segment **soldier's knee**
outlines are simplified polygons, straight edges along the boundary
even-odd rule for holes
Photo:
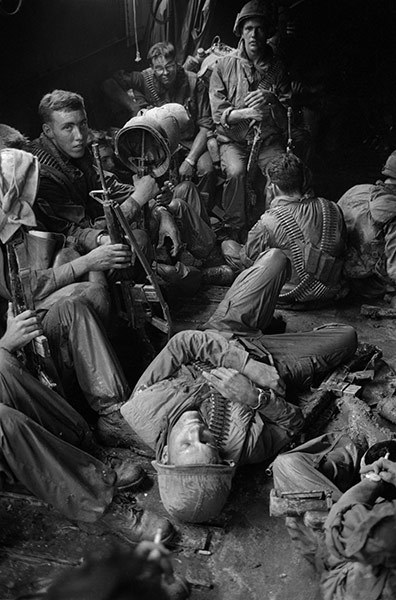
[[[225,169],[226,175],[228,179],[235,179],[240,177],[244,177],[246,174],[246,168],[244,164],[245,163],[238,162],[232,163],[234,162],[230,162],[225,165]]]
[[[285,253],[281,250],[277,248],[271,248],[262,253],[254,263],[254,267],[261,267],[273,270],[275,274],[284,270],[287,270],[287,276],[289,275],[290,263],[288,258]]]
[[[273,470],[274,486],[284,491],[292,489],[293,475],[303,461],[302,456],[297,451],[292,453],[286,453],[278,455],[274,461],[273,466]]]

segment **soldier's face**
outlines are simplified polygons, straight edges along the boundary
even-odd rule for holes
[[[244,41],[246,51],[249,53],[259,53],[264,47],[266,43],[267,35],[266,27],[265,27],[263,19],[255,18],[251,18],[253,19],[248,19],[243,23],[241,36]]]
[[[163,56],[159,56],[152,59],[152,67],[154,71],[156,76],[162,83],[165,87],[169,87],[175,80],[177,71],[177,67],[176,62],[172,59],[167,59]]]
[[[43,125],[43,131],[53,142],[59,150],[71,158],[80,158],[84,155],[87,143],[88,131],[87,114],[82,110],[71,111],[61,110],[52,112],[50,122]]]
[[[167,456],[167,462],[176,465],[211,464],[219,462],[219,455],[215,444],[215,440],[213,435],[203,422],[197,411],[186,411],[179,419],[172,428],[168,438],[168,445],[165,452]]]
[[[114,171],[115,167],[114,156],[114,152],[112,148],[108,146],[100,146],[99,149],[99,154],[104,171],[105,170],[109,172],[110,172]]]

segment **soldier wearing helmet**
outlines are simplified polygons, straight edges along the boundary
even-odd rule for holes
[[[284,105],[290,94],[289,80],[281,60],[274,56],[272,48],[266,43],[275,30],[275,20],[271,1],[262,2],[252,0],[245,5],[236,17],[234,33],[241,38],[236,51],[220,59],[215,66],[211,77],[210,88],[210,98],[212,113],[217,129],[222,167],[226,176],[223,194],[223,207],[225,211],[225,223],[231,238],[244,241],[249,225],[246,215],[248,211],[245,189],[246,185],[247,166],[255,131],[254,125],[259,125],[258,144],[254,144],[255,152],[254,160],[250,163],[257,165],[263,174],[268,161],[284,151],[286,119],[286,113]]]
[[[348,233],[347,251],[344,269],[352,290],[365,297],[381,297],[388,291],[390,285],[396,292],[396,151],[393,151],[387,159],[382,171],[384,181],[380,180],[373,184],[363,184],[357,185],[345,192],[338,203],[343,213]],[[396,306],[396,301],[392,298],[391,306]]]
[[[351,326],[332,324],[311,332],[273,335],[263,334],[271,320],[278,295],[288,274],[288,259],[281,250],[272,247],[251,267],[240,274],[202,331],[183,331],[174,335],[141,376],[129,400],[121,409],[124,417],[145,445],[157,454],[153,464],[158,474],[159,493],[164,506],[172,517],[189,522],[206,522],[220,513],[228,497],[236,467],[270,460],[285,447],[303,426],[303,417],[299,408],[285,400],[284,389],[309,386],[314,376],[322,376],[353,355],[356,348],[356,334]],[[246,298],[250,300],[248,308]]]

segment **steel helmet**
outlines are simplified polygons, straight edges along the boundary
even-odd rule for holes
[[[235,464],[210,464],[177,466],[153,461],[152,464],[157,472],[160,497],[165,508],[172,517],[184,522],[199,523],[206,522],[218,516],[222,510],[230,493],[232,481],[235,471]]]
[[[395,149],[388,157],[382,170],[382,174],[392,178],[396,180],[396,151]]]
[[[242,30],[242,25],[245,20],[253,18],[261,18],[265,19],[265,23],[268,28],[268,37],[271,37],[275,32],[275,13],[273,4],[271,0],[251,0],[244,5],[239,13],[237,14],[233,30],[234,34],[240,37]]]
[[[139,172],[138,159],[142,153],[151,149],[152,157],[151,172],[154,177],[160,177],[165,174],[169,167],[172,154],[177,150],[180,138],[190,123],[190,119],[186,109],[179,103],[169,103],[159,107],[145,110],[140,114],[130,119],[118,132],[115,140],[116,152],[121,161],[134,172]]]

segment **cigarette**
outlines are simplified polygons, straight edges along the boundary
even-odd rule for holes
[[[160,528],[158,528],[156,533],[154,537],[154,543],[156,544],[160,544],[162,535],[162,529]]]

